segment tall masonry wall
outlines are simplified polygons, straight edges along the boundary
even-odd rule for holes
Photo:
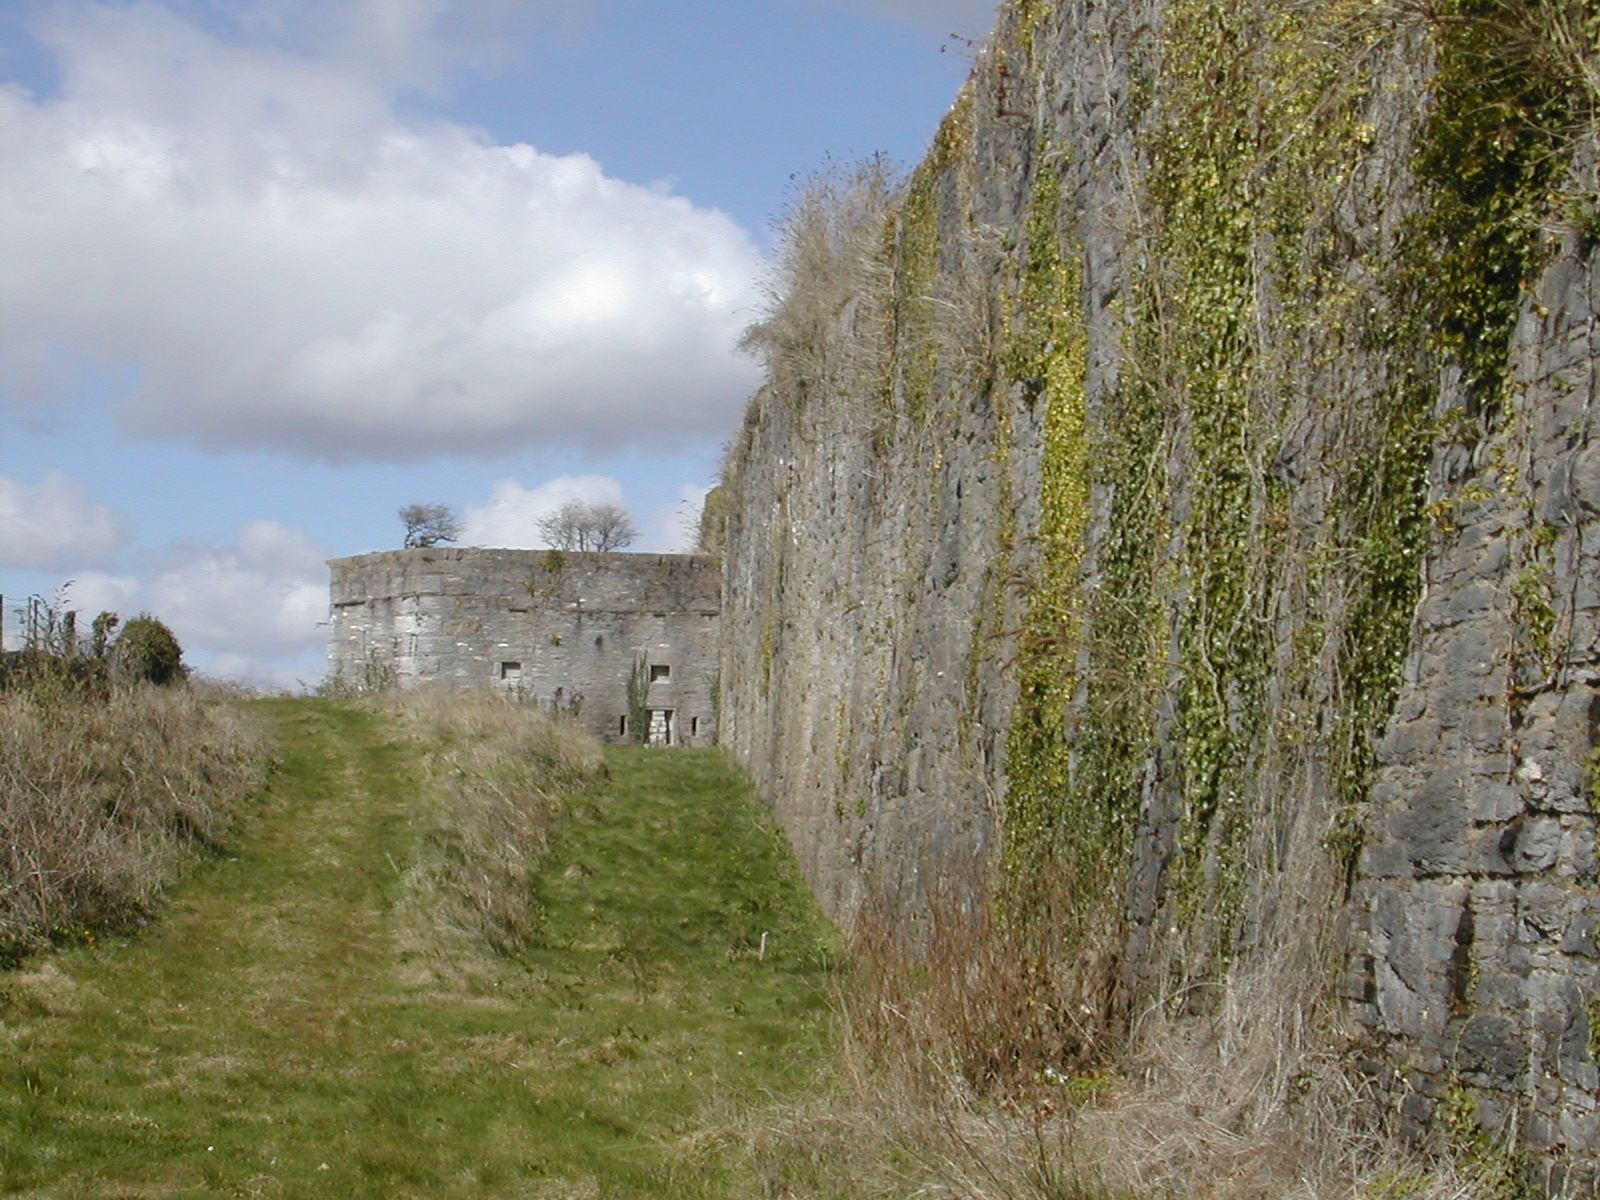
[[[641,732],[626,722],[653,722],[655,738],[677,744],[708,744],[716,741],[716,692],[721,580],[716,562],[700,556],[462,548],[433,548],[375,553],[331,560],[330,678],[358,687],[391,683],[409,689],[429,680],[461,689],[489,686],[574,715],[594,735],[613,742]],[[629,681],[637,669],[645,691],[636,711],[630,712]]]
[[[996,859],[1010,911],[1071,916],[1116,967],[1098,1013],[1108,1024],[1177,1005],[1226,1020],[1270,1022],[1313,1001],[1343,1022],[1399,1126],[1460,1144],[1474,1121],[1543,1165],[1548,1188],[1592,1194],[1600,1178],[1600,852],[1600,238],[1594,218],[1595,110],[1534,25],[1509,39],[1504,32],[1557,6],[1479,4],[1381,7],[1197,0],[1007,0],[994,38],[890,216],[870,222],[855,253],[772,329],[772,368],[733,448],[726,539],[723,744],[750,769],[793,840],[816,892],[843,919],[869,900],[909,926]]]

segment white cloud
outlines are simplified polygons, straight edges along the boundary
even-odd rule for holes
[[[652,528],[645,536],[646,548],[663,553],[689,553],[694,550],[698,539],[699,518],[710,487],[693,483],[680,485],[677,500],[657,510]]]
[[[386,88],[438,89],[450,74],[468,69],[478,74],[514,58],[533,37],[572,27],[589,15],[590,0],[211,0],[210,15],[251,39],[308,56],[336,60],[346,72],[355,72]]]
[[[61,471],[50,471],[36,484],[29,484],[0,475],[0,568],[71,569],[106,560],[123,545],[129,535],[126,519],[106,506],[94,503],[85,490]]]
[[[889,14],[939,34],[978,38],[987,35],[994,26],[997,14],[998,0],[860,0],[866,7]]]
[[[264,519],[245,526],[233,546],[181,545],[170,547],[144,569],[121,574],[82,572],[69,588],[68,605],[88,614],[109,609],[126,617],[145,610],[155,615],[172,627],[190,660],[210,672],[256,681],[287,683],[307,675],[306,662],[322,653],[326,640],[328,589],[325,551],[304,532]]]
[[[449,8],[416,0],[397,6],[372,2],[346,21],[345,58],[320,56],[280,44],[223,38],[156,4],[57,4],[38,31],[61,65],[61,95],[43,101],[0,85],[0,367],[0,400],[35,403],[60,396],[60,356],[137,370],[139,382],[123,413],[138,430],[210,445],[270,447],[319,459],[415,459],[443,453],[495,454],[538,440],[595,447],[700,437],[728,426],[757,371],[733,346],[755,310],[761,263],[753,242],[730,218],[654,188],[615,181],[586,155],[552,156],[525,145],[501,146],[460,125],[403,121],[393,101],[398,78],[426,73],[416,48]]]
[[[495,483],[490,499],[482,505],[465,508],[461,545],[537,549],[546,545],[537,533],[537,521],[572,500],[629,507],[619,480],[605,475],[560,476],[530,489],[510,478]],[[697,535],[699,514],[709,488],[696,484],[683,484],[675,500],[656,509],[641,523],[639,539],[627,549],[637,552],[680,553],[692,551]]]
[[[537,533],[537,521],[571,500],[626,506],[621,486],[615,478],[598,475],[558,477],[530,489],[509,478],[496,483],[489,501],[480,506],[469,506],[465,511],[461,544],[502,548],[542,548],[545,544]]]

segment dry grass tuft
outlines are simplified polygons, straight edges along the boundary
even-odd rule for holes
[[[426,689],[390,695],[376,702],[394,711],[410,734],[425,747],[428,784],[438,800],[429,810],[418,861],[404,872],[405,904],[436,933],[447,933],[446,943],[464,938],[512,956],[526,948],[537,929],[541,913],[534,892],[535,869],[548,848],[548,834],[562,798],[592,781],[601,769],[600,745],[570,721],[488,691],[463,693]]]
[[[867,394],[870,382],[882,373],[889,334],[887,308],[892,275],[885,252],[885,231],[901,191],[895,172],[887,159],[875,155],[850,166],[834,163],[802,180],[779,222],[775,271],[767,283],[766,315],[745,333],[743,348],[765,361],[775,388],[793,402],[834,397],[840,402]]]
[[[852,937],[850,984],[838,1001],[852,1041],[877,1067],[936,1086],[952,1081],[975,1096],[1008,1096],[1031,1087],[1047,1069],[1060,1070],[1104,1057],[1110,1029],[1106,1014],[1113,1011],[1120,926],[1088,930],[1055,915],[1068,898],[1030,893],[1031,919],[1006,921],[994,902],[981,899],[987,891],[979,879],[959,884],[945,877],[947,886],[931,895],[925,918],[913,927],[878,915],[893,910],[885,903],[869,902],[857,916]]]
[[[59,939],[126,925],[149,914],[192,850],[220,848],[242,804],[261,786],[270,760],[270,741],[261,726],[237,706],[206,700],[186,689],[140,685],[117,688],[104,700],[71,688],[20,688],[0,694],[0,956],[13,958]]]
[[[1117,1187],[1140,1194],[1172,1192],[1221,1200],[1399,1196],[1438,1200],[1472,1194],[1445,1166],[1427,1169],[1379,1128],[1374,1098],[1345,1055],[1348,1043],[1326,989],[1281,964],[1266,963],[1229,979],[1218,1011],[1205,1017],[1173,1017],[1159,1005],[1135,1025],[1128,1048],[1093,1104],[1069,1114],[1072,1137]]]
[[[826,1097],[795,1108],[729,1117],[724,1136],[744,1144],[771,1196],[959,1198],[963,1200],[1113,1200],[1165,1196],[1211,1200],[1467,1200],[1476,1194],[1468,1169],[1421,1161],[1381,1131],[1371,1095],[1344,1055],[1345,1042],[1324,988],[1295,986],[1296,970],[1280,962],[1232,979],[1216,1011],[1205,1017],[1174,1017],[1179,1006],[1156,1005],[1133,1021],[1115,1058],[1088,1058],[1108,1045],[1066,1010],[1086,993],[1054,972],[1017,954],[1016,936],[982,911],[962,919],[951,909],[934,917],[913,951],[883,928],[864,922],[836,1008],[842,1043]],[[1107,970],[1091,948],[1083,964],[1092,978]]]

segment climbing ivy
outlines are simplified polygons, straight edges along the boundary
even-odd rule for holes
[[[970,150],[972,134],[972,94],[965,90],[940,125],[930,152],[910,178],[897,218],[898,242],[892,316],[894,359],[899,365],[899,391],[905,412],[918,424],[926,418],[939,376],[940,357],[935,332],[938,319],[937,291],[941,237],[939,198],[941,181]]]
[[[1535,40],[1511,35],[1530,6],[1509,0],[1447,0],[1431,9],[1429,30],[1437,54],[1430,104],[1414,160],[1421,204],[1401,240],[1382,321],[1369,324],[1364,339],[1389,351],[1391,385],[1373,403],[1371,451],[1354,464],[1340,495],[1357,556],[1355,590],[1337,665],[1348,717],[1335,732],[1333,760],[1342,807],[1331,844],[1352,876],[1362,840],[1375,745],[1398,691],[1412,612],[1419,594],[1430,520],[1450,528],[1459,503],[1490,497],[1481,488],[1426,506],[1427,470],[1437,438],[1475,439],[1503,410],[1509,387],[1508,348],[1520,305],[1543,256],[1540,221],[1558,207],[1555,194],[1566,159],[1562,151],[1576,98],[1572,85],[1543,67]],[[1538,546],[1535,558],[1512,586],[1536,656],[1548,659],[1554,616]],[[1443,425],[1433,417],[1440,362],[1458,365],[1469,411],[1454,410]]]
[[[1305,746],[1280,712],[1284,689],[1313,690],[1310,662],[1278,663],[1275,618],[1291,551],[1309,558],[1318,531],[1291,531],[1289,485],[1272,470],[1290,401],[1316,367],[1295,356],[1314,328],[1331,345],[1345,322],[1362,338],[1328,227],[1337,189],[1372,137],[1333,46],[1350,6],[1330,5],[1323,12],[1178,1],[1167,6],[1144,143],[1149,168],[1138,235],[1146,267],[1131,277],[1124,302],[1125,355],[1120,392],[1093,429],[1086,475],[1105,499],[1106,525],[1095,545],[1096,586],[1086,614],[1053,623],[1068,640],[1080,640],[1086,667],[1075,713],[1019,704],[1019,716],[1071,719],[1071,751],[1011,759],[1012,786],[1025,773],[1024,799],[1053,790],[1056,822],[1093,833],[1115,855],[1125,855],[1152,768],[1177,800],[1177,853],[1166,880],[1175,919],[1198,938],[1186,957],[1202,972],[1226,969],[1243,901],[1245,853],[1253,822],[1263,819],[1264,772],[1289,769],[1262,756]],[[1355,554],[1330,547],[1307,571],[1334,570],[1350,607],[1332,616],[1341,687],[1328,718],[1340,795],[1366,794],[1375,737],[1394,700],[1426,534],[1422,513],[1431,440],[1428,405],[1400,369],[1397,384],[1367,412],[1362,397],[1347,397],[1329,418],[1350,427],[1361,451],[1338,488],[1331,529]],[[1410,361],[1415,342],[1403,328],[1367,342],[1368,353]],[[1158,701],[1175,687],[1171,738],[1156,746]],[[1321,622],[1308,618],[1296,638],[1297,654],[1312,662]],[[1167,471],[1173,455],[1183,460],[1180,484]]]
[[[1483,413],[1501,403],[1509,332],[1541,254],[1538,226],[1561,168],[1562,89],[1498,50],[1481,18],[1510,0],[1437,0],[1435,75],[1413,162],[1419,213],[1399,234],[1351,218],[1351,203],[1388,204],[1361,177],[1377,160],[1375,114],[1394,111],[1363,53],[1393,35],[1366,0],[1241,5],[1172,0],[1129,68],[1137,145],[1128,169],[1112,321],[1121,327],[1104,393],[1089,395],[1080,231],[1061,194],[1071,164],[1053,132],[1030,139],[1005,132],[1055,42],[1047,34],[1059,4],[1010,0],[993,62],[1005,69],[1007,105],[971,86],[951,112],[884,230],[889,354],[874,379],[874,448],[923,472],[937,514],[947,435],[967,401],[992,407],[995,539],[967,649],[960,739],[969,751],[992,645],[1014,644],[1016,697],[1007,739],[1002,901],[1010,918],[1025,916],[1035,884],[1068,879],[1090,920],[1117,912],[1142,810],[1176,823],[1171,862],[1164,862],[1161,930],[1192,977],[1226,972],[1243,917],[1248,849],[1280,853],[1286,811],[1327,780],[1337,810],[1325,860],[1352,872],[1364,833],[1377,741],[1397,699],[1429,534],[1428,467],[1444,431],[1434,416],[1443,365],[1454,362]],[[951,288],[978,231],[962,181],[976,129],[1025,162],[1029,187],[1021,227],[1001,230],[1001,347],[979,372],[951,341]],[[1533,557],[1514,590],[1534,647],[1545,658],[1553,620],[1543,558]],[[930,524],[908,521],[893,626],[911,628]],[[874,727],[907,729],[918,686],[908,675]],[[769,609],[760,634],[761,692],[770,691],[779,629]],[[1314,427],[1309,461],[1290,468],[1289,418]],[[1025,495],[1027,438],[1041,436],[1037,506]],[[842,699],[834,769],[842,784],[852,775]],[[1083,173],[1116,171],[1112,154]]]
[[[642,648],[636,654],[625,685],[627,716],[627,733],[629,741],[639,745],[648,740],[649,724],[649,711],[647,705],[649,682],[649,663],[647,654]]]
[[[1240,168],[1254,160],[1262,122],[1248,48],[1259,36],[1247,7],[1184,2],[1170,7],[1160,83],[1168,114],[1155,136],[1150,191],[1161,214],[1155,253],[1169,268],[1164,355],[1186,427],[1188,517],[1182,533],[1185,602],[1178,625],[1182,679],[1178,727],[1182,768],[1180,898],[1186,920],[1196,916],[1203,896],[1230,912],[1241,889],[1248,765],[1263,721],[1270,646],[1262,616],[1262,578],[1277,549],[1253,536],[1263,498],[1258,477],[1263,445],[1250,426],[1256,314],[1255,214],[1263,204],[1253,172]]]
[[[1098,844],[1104,831],[1091,815],[1071,805],[1067,714],[1073,691],[1079,627],[1078,597],[1088,512],[1088,455],[1084,388],[1087,342],[1081,311],[1080,273],[1075,259],[1062,249],[1060,204],[1062,155],[1042,142],[1034,158],[1034,177],[1012,334],[1003,361],[1025,405],[1044,404],[1038,547],[1017,649],[1019,691],[1009,732],[1007,758],[1010,781],[1005,823],[1007,863],[1013,888],[1038,871],[1060,867],[1060,856],[1077,861],[1081,848]]]
[[[1424,205],[1414,223],[1414,244],[1406,280],[1420,303],[1436,349],[1462,365],[1468,387],[1482,406],[1499,404],[1506,386],[1507,347],[1523,296],[1543,255],[1539,223],[1557,207],[1556,194],[1569,160],[1565,148],[1576,100],[1569,83],[1547,69],[1539,52],[1538,29],[1526,27],[1532,0],[1440,0],[1432,6],[1430,24],[1437,55],[1429,116],[1415,165]]]

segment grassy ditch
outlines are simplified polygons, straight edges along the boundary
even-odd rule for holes
[[[1254,1033],[1205,1037],[1154,1012],[1133,1031],[1125,1058],[1095,1066],[1073,1057],[1080,1039],[1051,947],[1016,941],[1017,928],[957,905],[935,905],[920,954],[909,954],[900,925],[863,919],[845,970],[835,969],[832,935],[811,906],[787,848],[735,770],[713,751],[600,750],[569,727],[502,703],[420,698],[396,701],[267,700],[254,708],[277,735],[279,766],[245,823],[172,894],[163,918],[132,936],[83,941],[0,974],[0,1194],[42,1197],[748,1197],[1114,1200],[1173,1195],[1222,1198],[1355,1196],[1455,1200],[1474,1194],[1474,1177],[1422,1172],[1366,1122],[1370,1108],[1318,1030],[1328,1014],[1241,986],[1230,1002],[1263,1007],[1262,1019],[1219,1026]]]
[[[806,1090],[827,1059],[828,931],[814,913],[784,847],[737,775],[713,752],[616,751],[601,766],[592,749],[549,740],[531,754],[550,774],[530,788],[525,750],[498,756],[483,723],[457,714],[404,715],[343,701],[263,701],[279,737],[280,761],[257,818],[231,854],[192,877],[161,920],[136,938],[76,947],[0,977],[0,1194],[48,1197],[223,1196],[725,1196],[761,1194],[752,1165],[736,1145],[705,1133],[724,1105],[751,1107]],[[488,875],[529,898],[526,922],[507,924],[467,867],[503,806],[526,802],[517,857],[486,863]]]

